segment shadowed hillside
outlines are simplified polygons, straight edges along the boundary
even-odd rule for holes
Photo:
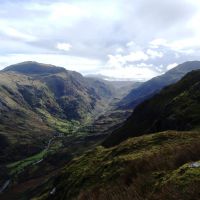
[[[184,75],[193,70],[200,69],[200,62],[198,61],[190,61],[183,63],[168,71],[164,74],[160,76],[154,78],[142,84],[137,89],[133,88],[133,90],[125,97],[118,103],[119,107],[124,108],[131,108],[133,109],[139,104],[145,100],[151,97],[155,94],[157,93],[163,88],[168,85],[175,83],[181,79]]]
[[[200,120],[200,70],[190,72],[177,83],[173,85],[166,87],[162,91],[143,103],[136,107],[131,117],[127,120],[123,126],[110,135],[107,139],[103,144],[106,146],[111,146],[119,143],[127,138],[155,132],[159,131],[170,130],[189,130],[199,128]]]

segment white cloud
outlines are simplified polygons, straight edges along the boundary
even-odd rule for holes
[[[53,18],[61,18],[71,16],[81,15],[79,14],[82,13],[80,8],[76,6],[64,3],[55,3],[57,4],[52,4],[51,9],[52,7],[52,14],[51,14]]]
[[[141,60],[145,61],[149,59],[149,56],[142,51],[135,51],[137,52],[132,52],[129,54],[125,56],[124,55],[124,59],[128,62],[143,61]]]
[[[65,51],[69,51],[72,47],[72,45],[68,43],[59,43],[56,45],[57,49]]]
[[[141,51],[137,51],[133,52],[128,53],[130,54],[124,55],[119,54],[115,55],[108,55],[108,62],[109,66],[115,67],[122,66],[126,65],[128,62],[145,61],[149,59],[149,56],[143,52]]]
[[[118,54],[119,55],[108,55],[108,65],[112,67],[112,68],[115,67],[122,66],[126,64],[126,61],[122,55]]]
[[[188,54],[188,53],[190,54],[194,53],[194,49],[196,48],[200,48],[200,36],[197,36],[199,37],[187,38],[183,39],[174,41],[168,43],[167,47],[168,47],[175,51],[184,53]]]
[[[155,51],[150,49],[148,49],[145,54],[143,51],[133,51],[126,55],[119,54],[115,55],[108,55],[108,61],[105,68],[102,70],[98,71],[98,73],[103,74],[107,76],[111,76],[117,79],[118,78],[140,80],[141,81],[147,80],[151,78],[160,74],[161,73],[161,69],[157,70],[156,67],[155,68],[153,64],[147,64],[143,62],[138,64],[130,64],[128,63],[133,63],[141,61],[146,61],[152,58],[162,57],[163,56],[162,52]]]
[[[107,63],[103,69],[99,69],[97,73],[101,74],[121,80],[121,79],[128,80],[144,81],[149,79],[160,74],[158,71],[156,71],[153,64],[147,64],[143,62],[142,63],[134,64],[128,64],[132,62],[145,61],[149,59],[148,55],[141,51],[135,51],[137,52],[132,52],[127,55],[123,55],[119,54],[115,55],[110,55],[108,56],[109,58]]]
[[[112,77],[116,79],[134,80],[137,81],[145,81],[150,79],[160,74],[156,72],[152,69],[147,66],[145,67],[144,65],[143,67],[135,65],[128,65],[125,67],[119,66],[115,66],[115,68],[111,68],[109,67],[106,69],[101,70],[97,73],[103,74],[107,76]]]
[[[168,70],[172,69],[178,65],[177,63],[171,63],[173,64],[169,64],[167,67],[167,71]]]
[[[123,53],[124,51],[124,49],[122,48],[117,48],[116,51],[118,53]]]
[[[163,57],[163,53],[161,52],[149,49],[148,48],[147,53],[152,59],[158,58],[162,58]]]
[[[71,18],[78,19],[82,16],[87,15],[87,13],[82,9],[81,8],[81,7],[74,5],[73,5],[66,3],[53,3],[55,4],[51,4],[49,8],[50,12],[50,19],[53,20],[59,20],[61,19],[70,17]]]
[[[2,34],[7,36],[13,39],[19,40],[27,42],[32,42],[37,41],[37,37],[32,35],[25,32],[20,31],[12,27],[7,26],[4,22],[3,24],[0,20],[0,33],[2,33]]]
[[[153,48],[159,48],[161,46],[167,46],[167,40],[162,38],[159,38],[155,39],[149,43],[152,49]]]
[[[63,2],[65,1],[59,2],[55,2],[49,5],[49,6],[45,5],[41,6],[42,5],[38,5],[39,10],[48,10],[49,14],[49,19],[53,21],[55,21],[59,23],[64,23],[68,25],[72,26],[77,22],[83,19],[92,18],[96,17],[108,20],[112,19],[113,20],[118,20],[120,16],[119,7],[120,2],[115,2],[114,5],[112,1],[108,1],[102,0],[104,1],[87,1],[83,2],[79,1],[75,2]]]
[[[139,67],[153,67],[153,64],[140,63],[136,65]]]
[[[169,49],[175,52],[183,53],[188,54],[194,54],[195,51],[193,50],[196,48],[200,48],[200,36],[198,35],[194,37],[184,38],[185,39],[171,40],[167,41],[166,39],[160,39],[162,38],[156,39],[154,40],[149,43],[151,48],[157,48],[164,47]]]
[[[161,74],[165,73],[164,72],[163,68],[164,70],[164,66],[162,64],[158,66],[156,66],[154,67],[156,71],[160,73]]]
[[[156,0],[136,0],[132,1],[128,0],[112,0],[104,0],[98,1],[88,0],[84,1],[80,0],[74,1],[61,0],[57,1],[47,0],[44,1],[40,0],[31,1],[19,0],[14,1],[2,0],[0,15],[0,38],[1,44],[0,55],[6,55],[0,61],[4,66],[10,64],[11,59],[13,63],[28,60],[35,60],[41,62],[47,62],[64,66],[72,66],[72,69],[84,73],[90,70],[89,74],[102,69],[104,63],[108,69],[114,69],[118,70],[123,74],[122,69],[127,68],[126,73],[132,71],[130,64],[136,65],[141,68],[146,68],[161,73],[166,72],[166,67],[169,63],[180,63],[189,60],[198,60],[200,51],[200,1],[194,0],[170,0],[163,2]],[[146,66],[150,61],[154,65]],[[63,55],[66,51],[69,55]],[[138,62],[144,63],[139,66]]]
[[[133,41],[131,41],[126,44],[127,47],[131,47],[135,45],[135,42]]]

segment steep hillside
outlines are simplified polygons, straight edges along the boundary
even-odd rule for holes
[[[198,129],[200,126],[200,70],[189,72],[185,77],[184,77],[177,83],[173,85],[167,87],[163,89],[160,93],[155,95],[151,99],[147,100],[135,108],[135,109],[131,117],[127,120],[123,126],[110,135],[104,143],[105,146],[110,146],[118,144],[129,137],[132,137],[155,132],[167,130],[185,130]]]
[[[59,108],[56,102],[54,101],[53,96],[45,85],[39,81],[33,80],[28,77],[23,75],[4,73],[0,73],[0,115],[1,113],[0,122],[0,137],[5,139],[1,141],[0,152],[1,150],[0,159],[1,163],[15,160],[19,159],[18,155],[24,157],[35,153],[41,149],[45,141],[51,136],[53,131],[43,122],[43,120],[35,111],[36,108],[59,111]]]
[[[19,194],[20,186],[18,186],[18,190],[13,190],[13,195],[14,199],[54,200],[66,199],[70,199],[84,200],[88,199],[97,200],[115,200],[117,199],[122,200],[126,199],[129,200],[136,199],[141,200],[145,199],[150,200],[158,200],[162,199],[177,200],[199,199],[200,175],[200,136],[199,132],[186,132],[168,131],[164,132],[140,137],[127,140],[119,145],[112,148],[104,148],[100,146],[75,159],[63,168],[60,174],[55,178],[51,178],[35,188],[26,188],[28,192]],[[6,193],[3,199],[11,197],[11,193]]]
[[[103,82],[87,79],[77,72],[68,71],[63,68],[32,62],[25,62],[23,63],[14,65],[6,68],[0,72],[0,112],[1,116],[0,121],[1,152],[0,161],[4,163],[24,158],[42,150],[49,138],[58,133],[63,133],[66,135],[73,135],[78,129],[78,128],[91,121],[92,117],[98,113],[102,112],[104,108],[113,97],[113,90]]]
[[[84,200],[88,199],[97,200],[105,199],[110,200],[138,199],[157,200],[163,199],[176,200],[188,200],[199,199],[200,175],[200,136],[199,132],[200,128],[200,69],[189,73],[178,82],[165,88],[159,93],[155,95],[138,106],[126,123],[103,142],[104,147],[97,144],[87,150],[86,142],[90,140],[90,138],[85,137],[74,140],[73,137],[59,138],[55,139],[50,149],[42,151],[41,153],[20,161],[6,165],[9,177],[12,182],[5,192],[1,195],[1,199],[10,199],[17,200],[21,199],[44,200],[50,200],[71,199]],[[53,94],[53,90],[40,75],[41,79],[37,84],[37,88],[43,88],[43,86],[49,90],[48,95]],[[44,98],[40,111],[45,109],[46,102]],[[52,117],[58,114],[52,115],[49,110],[48,114]],[[43,76],[48,78],[54,75]],[[6,178],[4,178],[1,185],[5,182]],[[30,76],[29,80],[36,77]],[[61,108],[59,102],[57,107]],[[63,73],[58,75],[63,77]],[[55,103],[57,103],[56,97],[55,95]],[[47,156],[42,156],[45,152]],[[2,178],[4,169],[2,168]],[[168,131],[170,128],[175,130]],[[129,136],[134,138],[127,139]],[[2,141],[6,142],[5,137]],[[18,74],[16,76],[22,76]]]
[[[190,61],[182,64],[181,64],[162,75],[154,78],[142,84],[142,85],[135,89],[135,88],[123,99],[118,103],[119,107],[126,108],[134,108],[139,104],[145,100],[149,98],[166,86],[176,82],[180,80],[184,75],[193,70],[200,69],[200,61]]]
[[[68,119],[73,119],[80,120],[86,117],[96,109],[100,109],[103,105],[100,105],[105,102],[100,101],[105,99],[103,98],[112,98],[113,93],[110,87],[101,81],[97,81],[85,78],[80,74],[76,72],[72,71],[65,70],[64,68],[39,63],[35,62],[26,62],[13,65],[8,67],[3,70],[5,72],[13,72],[23,74],[30,76],[35,80],[38,80],[44,83],[48,87],[55,97],[57,102],[63,111],[64,117]]]

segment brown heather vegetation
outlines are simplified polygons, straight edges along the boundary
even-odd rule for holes
[[[80,200],[125,200],[142,200],[147,199],[158,200],[162,199],[175,200],[181,200],[185,199],[190,200],[196,200],[200,198],[200,168],[196,170],[196,174],[192,174],[194,170],[188,167],[181,167],[186,163],[200,160],[200,141],[197,141],[191,144],[182,145],[175,147],[173,145],[169,145],[167,148],[161,149],[157,152],[149,156],[145,156],[131,162],[127,164],[126,172],[122,175],[119,178],[113,185],[107,186],[102,185],[95,188],[91,190],[86,192],[82,192],[77,199]],[[190,177],[185,177],[186,180],[182,179],[177,179],[182,175],[183,177],[187,170],[192,172]],[[170,177],[174,170],[176,173],[174,179],[168,181],[166,177]]]
[[[88,200],[122,200],[126,199],[145,200],[173,199],[188,200],[196,200],[200,197],[198,189],[200,185],[200,167],[194,168],[190,166],[192,162],[198,162],[200,159],[200,137],[199,132],[185,132],[167,131],[146,136],[142,136],[125,141],[117,146],[107,149],[100,146],[93,150],[88,152],[72,161],[63,169],[61,174],[52,182],[52,180],[44,184],[44,186],[34,190],[34,200],[44,200],[48,199],[59,200],[63,199]],[[56,186],[56,195],[50,195],[49,191]]]

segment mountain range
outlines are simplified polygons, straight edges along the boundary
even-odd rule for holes
[[[84,77],[80,74],[60,67],[33,62],[25,62],[10,66],[0,72],[0,185],[0,199],[5,200],[9,199],[18,200],[49,200],[72,199],[83,200],[88,199],[99,200],[106,199],[113,200],[117,199],[156,200],[164,199],[175,200],[199,199],[200,175],[200,79],[200,61],[190,61],[180,65],[162,75],[144,83],[104,81],[100,78]]]
[[[185,76],[178,82],[169,86],[165,87],[162,91],[142,103],[135,108],[133,113],[123,126],[115,131],[104,141],[103,145],[107,147],[117,144],[130,137],[138,136],[146,134],[168,130],[172,130],[183,131],[197,129],[200,127],[200,90],[200,70],[196,70],[189,73]]]
[[[122,127],[118,129],[109,137],[104,141],[103,145],[98,145],[74,159],[63,167],[56,176],[50,178],[46,181],[33,189],[29,188],[29,193],[24,193],[23,198],[28,199],[33,198],[37,200],[45,200],[76,199],[80,200],[87,199],[92,199],[99,200],[106,199],[113,200],[118,199],[123,200],[140,199],[157,200],[161,199],[172,200],[178,199],[182,200],[193,199],[199,199],[200,175],[200,145],[199,141],[200,136],[199,132],[200,128],[200,69],[189,73],[176,83],[168,86],[152,97],[136,107],[131,117],[126,121]]]
[[[190,61],[183,63],[168,71],[164,74],[160,76],[154,78],[150,80],[145,82],[135,89],[134,87],[132,90],[129,94],[122,99],[118,104],[119,107],[127,109],[128,108],[134,109],[136,106],[145,100],[149,98],[160,91],[163,88],[168,85],[175,83],[181,79],[184,75],[193,70],[200,69],[200,61]]]
[[[25,156],[34,154],[44,146],[44,141],[46,140],[57,132],[62,132],[69,135],[73,133],[73,126],[78,126],[91,120],[93,115],[95,115],[103,110],[109,99],[113,98],[114,92],[114,88],[102,81],[90,78],[85,78],[80,74],[76,72],[65,70],[64,68],[33,62],[25,62],[19,64],[13,65],[6,68],[0,72],[0,111],[1,115],[0,124],[0,128],[1,136],[5,142],[1,142],[1,161],[14,160],[18,160],[22,154],[25,158]]]

